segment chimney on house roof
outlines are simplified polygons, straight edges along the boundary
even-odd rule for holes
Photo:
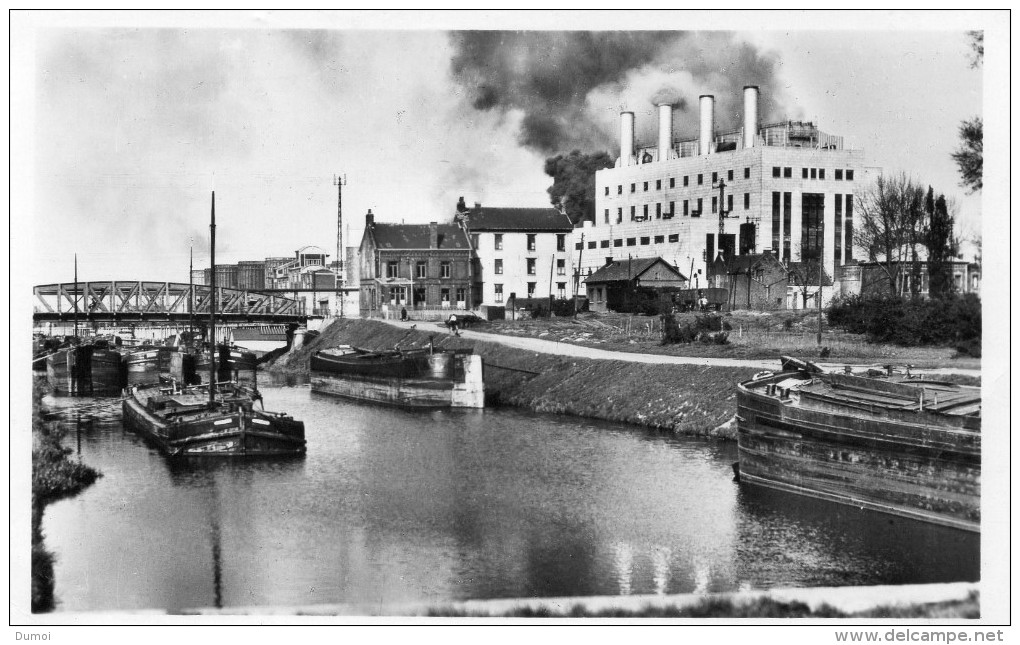
[[[370,228],[374,227],[374,215],[370,208],[365,216],[366,220],[366,228]]]
[[[438,248],[438,222],[429,222],[429,248],[434,249]]]

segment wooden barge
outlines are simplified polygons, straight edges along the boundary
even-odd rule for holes
[[[981,469],[980,390],[925,378],[893,375],[881,377],[821,372],[815,365],[784,359],[784,372],[763,374],[738,385],[739,481],[970,531],[980,531],[980,475]]]
[[[311,387],[312,391],[358,400],[412,408],[434,408],[455,407],[484,408],[484,377],[481,357],[470,353],[426,349],[383,352],[375,352],[343,346],[314,353],[310,359]]]
[[[100,345],[84,344],[60,349],[46,357],[47,382],[55,394],[71,396],[117,396],[123,388],[125,381],[121,352]]]
[[[125,424],[152,442],[165,454],[172,457],[234,456],[271,457],[305,454],[304,424],[287,414],[254,409],[255,400],[261,402],[261,397],[256,390],[233,383],[214,384],[213,398],[209,396],[209,385],[185,387],[136,386],[127,389],[122,405]]]

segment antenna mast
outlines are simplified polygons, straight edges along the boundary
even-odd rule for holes
[[[337,217],[336,270],[335,285],[338,314],[341,319],[344,315],[343,308],[343,288],[345,285],[344,274],[343,257],[341,254],[343,250],[342,237],[342,187],[347,184],[346,175],[335,175],[332,183],[338,187]]]

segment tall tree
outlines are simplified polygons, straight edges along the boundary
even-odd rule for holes
[[[545,173],[554,179],[553,183],[547,190],[552,204],[562,209],[567,215],[573,225],[578,226],[584,221],[595,221],[595,171],[612,167],[614,162],[608,153],[604,151],[589,154],[574,150],[568,155],[559,155],[546,159],[544,169]]]
[[[929,293],[932,298],[939,298],[952,293],[953,285],[951,273],[951,260],[955,254],[953,234],[954,224],[953,218],[944,195],[940,195],[934,203],[932,212],[925,233],[925,241],[928,251],[929,285]]]
[[[880,175],[874,184],[863,191],[857,200],[854,236],[855,245],[865,250],[870,261],[878,262],[889,282],[890,291],[901,296],[907,292],[909,274],[902,269],[912,267],[916,256],[916,244],[924,242],[919,237],[925,221],[924,203],[925,190],[904,174],[890,177]]]

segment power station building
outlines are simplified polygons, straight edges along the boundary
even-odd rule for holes
[[[814,123],[797,121],[759,124],[757,86],[744,87],[743,127],[735,131],[718,133],[715,128],[714,95],[700,96],[699,137],[680,141],[673,137],[673,105],[658,105],[659,129],[656,145],[635,146],[633,111],[621,113],[620,156],[614,167],[596,172],[596,218],[574,232],[574,254],[581,280],[612,261],[660,257],[691,278],[691,286],[706,286],[708,267],[721,253],[726,260],[734,255],[760,254],[767,249],[784,264],[821,258],[828,275],[838,275],[838,267],[853,258],[854,197],[864,184],[863,151],[844,148],[843,138],[821,132]]]

